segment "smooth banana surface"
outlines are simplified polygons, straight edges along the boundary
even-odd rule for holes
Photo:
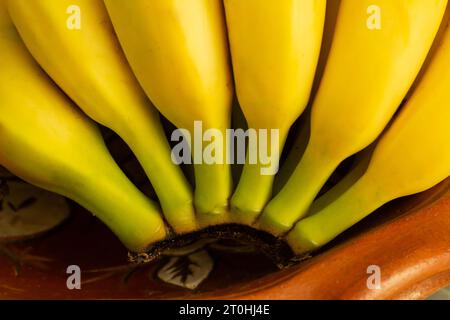
[[[296,169],[283,189],[266,207],[260,221],[260,227],[276,235],[281,235],[290,230],[295,222],[306,215],[310,206],[324,184],[341,162],[371,144],[381,133],[392,117],[413,83],[431,47],[442,20],[447,3],[447,0],[380,0],[375,7],[372,1],[341,0],[333,42],[320,87],[312,108],[311,125],[311,135],[306,151]]]
[[[13,0],[8,2],[9,12],[22,38],[33,56],[58,85],[93,119],[117,132],[128,144],[136,155],[151,181],[156,191],[166,218],[175,231],[182,233],[196,230],[196,224],[193,203],[193,193],[181,170],[171,160],[170,148],[160,122],[159,116],[141,88],[128,64],[116,37],[102,0]],[[80,11],[79,26],[66,25],[71,21],[67,10],[73,7]]]
[[[359,180],[366,171],[371,159],[376,143],[374,143],[359,154],[355,156],[354,162],[352,166],[348,172],[339,181],[339,182],[326,192],[315,200],[311,206],[308,212],[308,216],[312,215],[318,212],[325,207],[336,200],[350,188],[354,184]]]
[[[127,178],[112,159],[95,124],[80,112],[53,83],[29,54],[12,23],[7,13],[4,1],[0,1],[0,164],[16,175],[29,182],[42,188],[58,193],[74,200],[89,210],[109,226],[129,249],[135,251],[142,251],[155,241],[161,240],[166,237],[165,227],[156,204],[147,199]]]
[[[354,224],[384,204],[394,199],[427,190],[442,181],[450,175],[450,64],[450,30],[447,31],[442,44],[437,51],[423,78],[395,121],[377,145],[366,173],[348,190],[339,198],[315,214],[297,223],[287,238],[290,245],[299,254],[311,251],[323,245]]]
[[[41,199],[39,210],[58,197],[53,192],[72,199],[100,218],[140,261],[155,258],[167,247],[175,247],[205,237],[259,243],[278,263],[291,253],[281,242],[287,243],[295,254],[302,255],[313,252],[387,202],[428,189],[450,176],[450,8],[447,0],[283,0],[0,0],[0,164],[22,179],[43,189],[49,200]],[[64,215],[54,215],[61,208],[55,204],[49,212],[54,221],[29,210],[30,217],[17,229],[14,207],[9,207],[0,239],[15,239],[25,229],[27,238],[48,230]],[[275,177],[273,160],[283,165]],[[28,228],[27,222],[40,223],[44,227]],[[103,130],[103,136],[95,122],[114,130]],[[6,195],[4,182],[0,191]]]
[[[250,128],[258,130],[277,129],[279,134],[278,149],[269,151],[280,154],[290,128],[303,111],[308,102],[320,53],[325,18],[326,0],[287,0],[283,1],[271,0],[224,0],[237,95],[241,106]],[[263,175],[261,171],[262,163],[251,164],[247,161],[237,188],[231,201],[235,219],[240,222],[251,224],[258,216],[271,196],[274,175]]]
[[[179,128],[194,132],[194,121],[202,121],[203,130],[218,129],[225,137],[225,129],[230,127],[233,92],[232,76],[230,71],[226,32],[221,0],[155,0],[151,1],[141,0],[126,1],[118,0],[106,0],[105,2],[118,36],[134,72],[151,100],[163,115]],[[222,223],[228,221],[226,215],[232,186],[231,171],[227,163],[211,164],[196,164],[195,171],[196,186],[195,191],[195,204],[199,218],[203,225]],[[204,150],[202,145],[192,144],[194,156]],[[216,152],[225,153],[225,144]]]

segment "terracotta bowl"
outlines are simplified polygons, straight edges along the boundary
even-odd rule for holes
[[[128,263],[126,250],[104,226],[76,205],[71,219],[57,229],[41,238],[20,243],[0,244],[0,298],[5,299],[113,299],[117,298],[138,299],[213,299],[217,298],[246,299],[422,299],[450,284],[450,178],[433,189],[421,194],[396,201],[384,207],[345,233],[311,258],[287,269],[280,270],[266,257],[250,247],[221,242],[208,242],[196,243],[183,251],[169,252],[159,261],[139,266]],[[72,265],[80,266],[81,273],[81,290],[67,288],[68,277],[67,268]],[[380,271],[381,287],[369,289],[368,283],[374,265]]]

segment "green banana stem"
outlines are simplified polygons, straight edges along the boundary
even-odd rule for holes
[[[319,198],[314,201],[308,212],[308,216],[313,215],[321,210],[333,202],[337,199],[343,194],[354,184],[361,178],[366,171],[370,163],[371,157],[374,150],[374,146],[377,144],[373,144],[356,157],[354,166],[350,170],[338,183]]]
[[[228,201],[231,193],[232,185],[232,180],[230,166],[225,164],[216,164],[212,165],[206,164],[196,164],[195,169],[196,188],[195,191],[195,202],[199,224],[204,227],[213,225],[222,224],[229,222],[228,209]]]
[[[171,159],[170,147],[161,125],[156,126],[160,119],[151,122],[155,125],[151,126],[139,122],[137,118],[133,124],[133,128],[124,133],[123,137],[135,154],[151,182],[155,190],[159,200],[165,217],[170,226],[179,234],[191,232],[197,229],[197,225],[193,203],[193,193],[189,184],[181,169]]]
[[[232,217],[234,222],[248,225],[252,225],[260,213],[262,209],[270,197],[272,193],[273,176],[261,176],[261,171],[262,167],[259,163],[251,165],[245,164],[240,181],[232,198]]]
[[[101,174],[95,174],[96,178],[92,180],[92,175],[87,175],[84,181],[79,181],[77,186],[75,183],[68,186],[69,192],[60,191],[61,194],[68,196],[91,212],[95,212],[95,215],[111,229],[128,249],[134,252],[144,252],[152,244],[158,241],[164,240],[166,236],[165,226],[158,209],[156,205],[137,189],[117,167],[117,168]],[[78,191],[74,193],[73,190],[75,184]]]
[[[44,189],[58,193],[74,200],[93,212],[112,229],[119,238],[131,251],[141,252],[153,243],[164,239],[166,235],[165,225],[157,207],[134,186],[120,169],[108,152],[98,128],[75,107],[55,86],[39,67],[22,42],[7,13],[4,0],[0,0],[0,59],[2,66],[0,73],[0,164],[17,176]]]
[[[229,200],[232,190],[232,177],[231,166],[226,163],[227,145],[225,142],[226,133],[226,129],[219,129],[223,136],[222,145],[214,152],[220,152],[218,158],[224,161],[221,163],[206,163],[204,156],[205,147],[204,144],[198,145],[194,142],[191,146],[194,160],[195,186],[194,200],[198,221],[201,227],[205,227],[213,225],[224,224],[230,222],[228,211],[229,205]],[[202,155],[202,163],[196,163],[195,154]],[[209,129],[209,126],[204,129]]]
[[[269,202],[259,220],[259,226],[264,230],[278,236],[287,232],[293,227],[294,223],[306,215],[311,205],[323,186],[341,161],[337,160],[319,152],[308,146],[302,159],[293,174],[280,193]]]
[[[249,160],[249,150],[247,153],[247,159],[238,185],[231,201],[233,220],[236,222],[249,225],[253,224],[260,214],[271,197],[275,174],[271,175],[263,175],[262,170],[268,166],[259,161],[255,164],[251,164]],[[279,129],[279,138],[277,151],[278,153],[278,157],[277,161],[279,161],[281,152],[286,141],[289,130],[287,129]],[[270,134],[268,136],[268,146],[272,146],[272,138]],[[248,146],[252,148],[256,146]],[[271,150],[272,154],[275,151]]]
[[[366,189],[373,187],[375,183],[367,183],[364,175],[358,182],[334,202],[317,213],[298,222],[286,237],[287,241],[296,254],[303,254],[308,253],[317,249],[329,242],[341,233],[358,222],[383,205],[386,201],[377,197],[378,193],[375,188],[371,191]]]

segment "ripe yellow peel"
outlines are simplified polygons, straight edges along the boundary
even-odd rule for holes
[[[13,0],[8,2],[9,12],[23,40],[34,57],[58,85],[93,119],[117,132],[129,145],[136,155],[150,179],[157,193],[167,220],[177,232],[188,232],[196,229],[192,192],[180,169],[171,160],[170,149],[157,112],[151,104],[131,71],[115,35],[102,0]],[[70,19],[79,19],[79,29],[73,29],[70,25]],[[67,14],[67,10],[75,6],[80,16],[74,16],[76,12]]]
[[[141,0],[132,1],[106,0],[106,4],[121,42],[135,72],[150,98],[166,117],[178,127],[190,129],[193,125],[194,120],[203,120],[204,127],[219,128],[228,127],[232,95],[232,81],[229,69],[225,30],[220,0],[155,0],[151,1]]]
[[[106,0],[105,3],[121,43],[134,72],[149,97],[162,114],[179,128],[193,130],[194,121],[203,121],[203,129],[215,128],[224,131],[229,127],[233,92],[227,45],[226,33],[221,0],[135,0],[131,1],[115,0]],[[203,165],[196,165],[196,178],[195,205],[200,216],[208,220],[207,224],[226,221],[224,217],[231,191],[231,173],[228,165]]]
[[[304,110],[308,101],[320,51],[325,17],[326,0],[286,0],[281,2],[276,0],[224,0],[237,95],[250,128],[271,128],[288,129]]]
[[[307,213],[309,207],[325,182],[340,163],[346,158],[363,149],[375,140],[392,117],[417,76],[438,30],[447,4],[447,0],[381,0],[376,2],[381,14],[379,29],[374,29],[368,9],[373,7],[373,0],[342,0],[337,20],[334,39],[320,87],[312,108],[311,131],[310,141],[303,157],[290,179],[282,190],[266,207],[260,221],[262,228],[275,234],[283,234],[292,228],[293,224]]]
[[[287,240],[297,253],[304,253],[320,247],[388,201],[427,190],[442,181],[450,175],[450,67],[450,31],[448,28],[442,44],[437,51],[422,79],[406,105],[392,125],[377,145],[366,173],[351,188],[335,201],[312,216],[300,221],[288,235]]]
[[[29,182],[43,188],[66,196],[76,201],[92,212],[111,228],[129,249],[135,251],[144,250],[148,245],[165,237],[165,227],[156,205],[147,199],[125,176],[111,157],[96,126],[77,109],[54,85],[36,63],[23,44],[5,10],[4,2],[0,2],[0,163],[16,175]]]
[[[280,138],[278,154],[280,154],[290,127],[303,111],[308,102],[320,53],[324,25],[326,4],[326,0],[287,0],[283,1],[273,0],[224,0],[237,95],[250,129],[278,129]],[[257,164],[246,164],[239,183],[231,201],[235,219],[240,222],[251,224],[259,214],[270,197],[274,175],[265,176],[261,174],[261,166]]]

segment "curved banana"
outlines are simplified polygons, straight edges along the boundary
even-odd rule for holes
[[[154,187],[167,220],[176,232],[182,233],[196,230],[192,191],[180,168],[172,162],[170,148],[160,122],[158,113],[151,104],[133,74],[119,45],[102,0],[13,0],[8,2],[9,12],[25,44],[41,66],[81,109],[93,119],[110,128],[121,136],[133,150]],[[78,18],[79,27],[71,27],[70,20]]]
[[[310,207],[307,215],[309,216],[313,215],[321,210],[336,200],[350,188],[354,184],[359,180],[366,171],[369,165],[374,148],[376,144],[374,143],[359,154],[355,156],[354,163],[347,174],[335,185],[329,190],[315,200]]]
[[[225,145],[217,141],[216,154],[220,160],[211,164],[202,159],[204,148],[200,130],[194,131],[194,121],[201,121],[203,132],[210,129],[216,129],[224,138],[226,129],[230,127],[232,96],[233,98],[232,79],[229,69],[226,30],[223,17],[222,2],[218,0],[135,0],[131,1],[115,0],[106,0],[105,3],[123,48],[136,75],[147,94],[163,115],[179,128],[189,130],[194,139],[200,143],[191,143],[196,163],[195,169],[196,187],[194,199],[199,221],[203,225],[217,224],[228,221],[227,210],[232,184],[230,167],[224,161]]]
[[[347,191],[335,201],[315,214],[298,222],[292,231],[288,235],[287,240],[296,253],[300,254],[314,250],[323,245],[354,224],[390,200],[427,190],[442,181],[450,175],[450,67],[450,29],[447,29],[446,35],[441,45],[413,94],[392,125],[377,144],[370,164],[365,174]]]
[[[334,39],[323,78],[312,108],[311,127],[311,136],[304,155],[290,179],[282,190],[267,206],[259,221],[261,228],[276,235],[281,235],[290,230],[296,221],[304,217],[315,197],[332,173],[343,160],[365,148],[377,138],[392,117],[414,81],[429,51],[440,25],[448,0],[379,0],[375,6],[371,0],[341,0]]]
[[[63,195],[76,201],[99,217],[121,240],[131,251],[142,251],[154,242],[164,239],[166,235],[164,223],[155,204],[146,198],[127,178],[112,159],[96,126],[78,110],[41,70],[27,50],[16,31],[7,13],[4,1],[0,0],[0,163],[14,174],[31,183],[43,188]]]
[[[288,151],[287,156],[274,179],[273,190],[272,194],[274,195],[278,194],[289,179],[301,159],[309,141],[310,129],[310,108],[308,108],[299,120],[300,129],[294,132],[295,136],[293,145]],[[340,3],[341,0],[327,1],[324,31],[320,56],[317,67],[316,74],[311,92],[311,99],[316,95],[326,64],[335,31],[335,25]]]
[[[325,18],[326,0],[264,0],[225,0],[224,2],[238,99],[250,128],[258,130],[268,130],[269,135],[268,140],[277,138],[269,136],[272,128],[278,130],[279,139],[277,150],[267,150],[272,154],[280,155],[290,128],[294,122],[302,113],[308,102],[320,53]],[[251,164],[247,161],[236,190],[231,200],[231,205],[234,219],[241,223],[252,224],[258,216],[271,196],[274,174],[262,175],[263,164],[259,161],[255,164]]]
[[[295,132],[293,145],[288,150],[287,156],[274,179],[273,190],[272,195],[274,196],[279,193],[290,177],[301,159],[309,141],[310,129],[310,108],[308,108],[298,121],[300,128]],[[313,86],[311,92],[311,99],[316,95],[326,64],[335,31],[335,25],[340,3],[340,0],[336,0],[327,2],[324,31],[321,50]]]

